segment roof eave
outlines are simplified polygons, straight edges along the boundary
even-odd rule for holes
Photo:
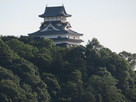
[[[42,18],[47,17],[55,17],[62,16],[67,17],[71,17],[73,15],[62,15],[52,16],[40,15],[38,16]]]
[[[39,17],[44,18],[44,17],[43,13],[42,15],[39,15]]]
[[[71,17],[72,15],[67,14],[66,17]]]

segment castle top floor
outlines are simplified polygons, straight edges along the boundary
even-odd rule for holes
[[[45,8],[45,12],[43,14],[39,15],[39,17],[44,18],[44,22],[56,21],[60,21],[65,22],[67,17],[71,17],[71,15],[67,14],[65,10],[64,6],[58,6],[54,7],[47,7]]]

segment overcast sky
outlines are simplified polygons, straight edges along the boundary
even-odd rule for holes
[[[98,39],[100,43],[106,47],[110,48],[113,51],[118,53],[119,52],[124,51],[124,50],[129,52],[136,53],[136,0],[0,0],[0,35],[16,35],[14,36],[26,35],[30,33],[34,32],[38,30],[43,19],[38,17],[38,15],[42,14],[44,12],[46,5],[51,6],[61,6],[63,3],[67,12],[68,13],[72,15],[73,16],[67,20],[72,24],[72,29],[80,33],[83,33],[84,35],[82,38],[85,42],[81,44],[86,45],[88,41],[95,37]]]

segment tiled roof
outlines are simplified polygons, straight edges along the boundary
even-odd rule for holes
[[[55,7],[46,7],[45,12],[41,15],[38,16],[41,17],[50,17],[59,16],[63,16],[70,17],[72,15],[67,14],[65,10],[64,6],[59,6]]]
[[[51,35],[60,34],[67,34],[79,36],[82,36],[84,34],[81,34],[69,29],[70,30],[63,30],[55,31],[57,30],[47,31],[42,31],[40,30],[36,32],[29,34],[29,36],[36,36],[34,37],[38,36],[36,37],[41,36]]]

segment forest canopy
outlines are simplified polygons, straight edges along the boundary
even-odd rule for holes
[[[63,48],[55,45],[53,41],[49,39],[36,39],[22,36],[19,38],[12,36],[4,36],[0,38],[0,102],[136,102],[136,73],[134,70],[136,63],[136,54],[132,54],[128,52],[124,51],[118,54],[114,52],[100,44],[98,40],[94,38],[85,46],[80,46],[67,48]]]

